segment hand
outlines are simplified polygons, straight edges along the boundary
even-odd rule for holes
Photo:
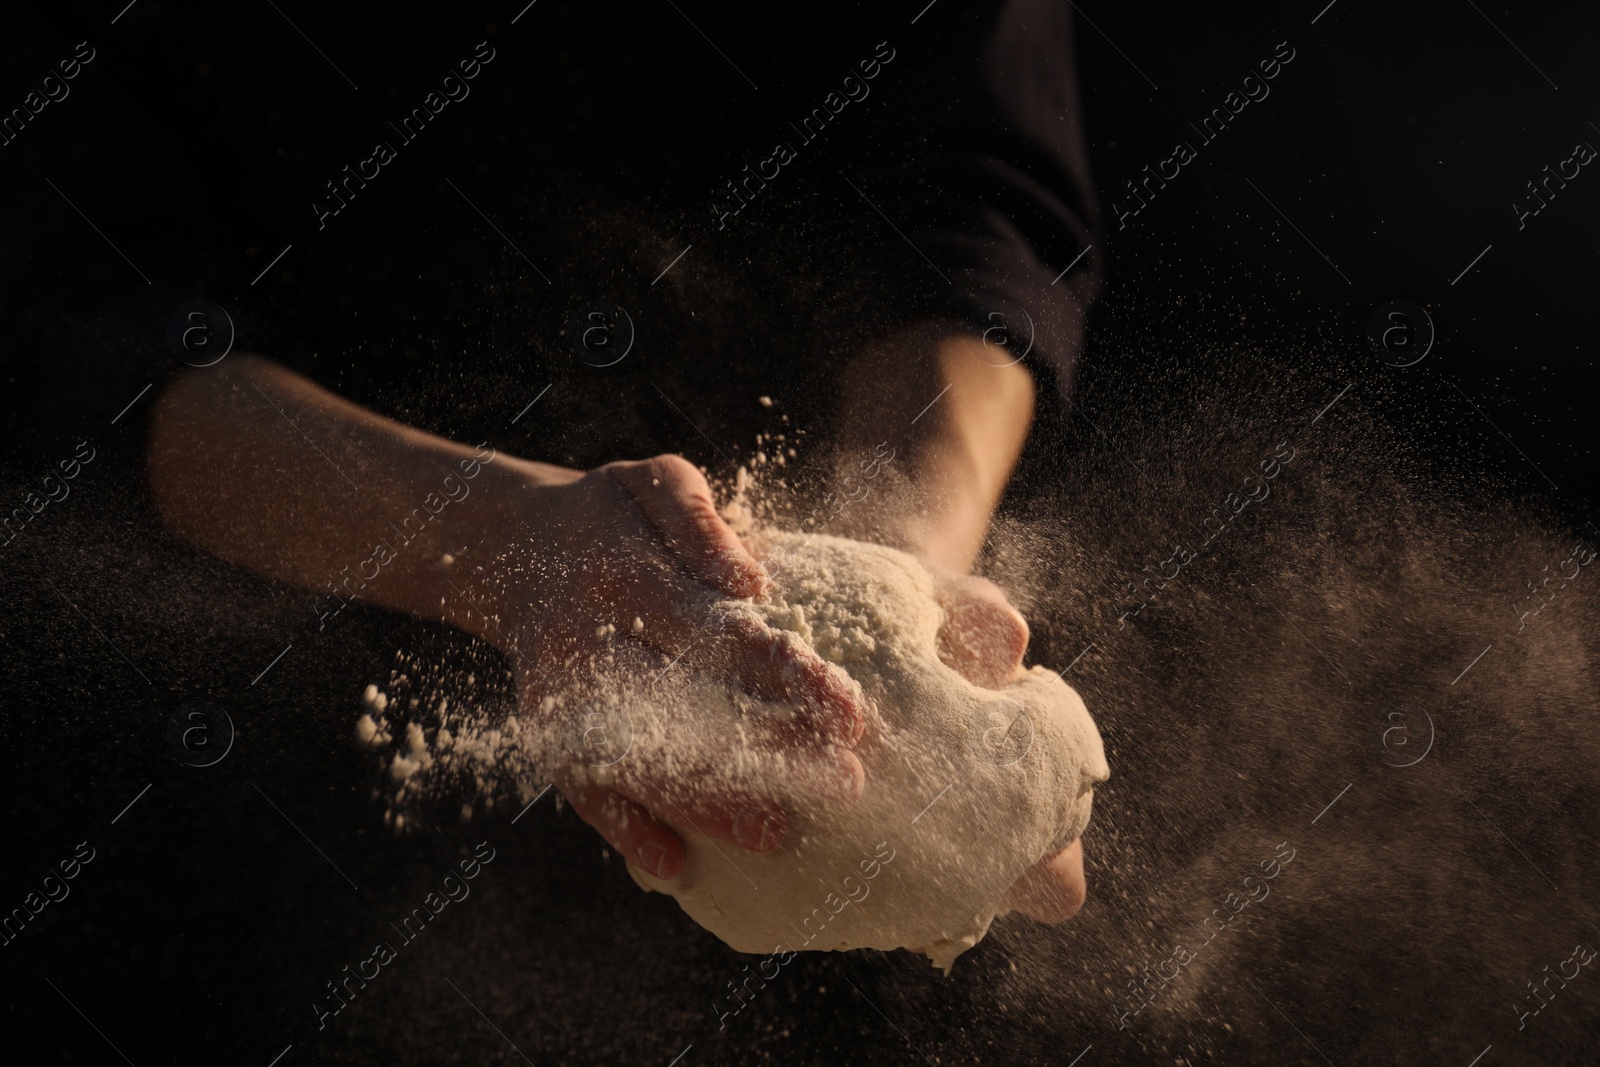
[[[980,577],[943,571],[924,558],[923,563],[936,575],[936,597],[945,613],[945,620],[938,636],[938,649],[941,660],[976,685],[993,689],[1002,688],[1021,671],[1030,633],[1027,623],[997,584]]]
[[[717,610],[718,601],[758,595],[767,583],[766,572],[717,513],[709,487],[699,471],[681,457],[666,455],[643,461],[611,463],[584,474],[570,470],[531,487],[516,529],[508,529],[492,601],[500,622],[484,636],[506,646],[514,661],[523,715],[562,715],[543,699],[593,675],[598,657],[618,645],[648,646],[672,661],[666,669],[690,669],[722,674],[761,698],[787,701],[801,709],[798,724],[784,740],[826,766],[821,771],[850,801],[859,796],[865,778],[860,762],[848,749],[864,730],[865,712],[858,687],[793,636],[771,630],[752,614]],[[555,773],[556,783],[578,813],[627,859],[660,878],[674,878],[684,861],[683,843],[658,815],[676,815],[707,836],[757,851],[770,851],[783,842],[787,817],[774,800],[756,795],[705,795],[704,783],[654,780],[624,758],[610,768],[615,777],[609,786],[586,784],[568,769]]]
[[[924,564],[934,572],[938,585],[936,595],[945,612],[945,621],[938,636],[940,659],[976,685],[999,689],[1021,672],[1029,635],[1027,623],[998,586],[984,578],[947,572],[924,560]],[[1081,840],[1038,861],[1013,884],[1004,897],[1003,909],[1018,911],[1043,923],[1061,923],[1075,915],[1087,898]]]
[[[199,546],[270,576],[322,593],[343,566],[345,595],[410,614],[450,622],[504,649],[514,663],[524,715],[538,715],[545,698],[593,675],[597,653],[627,651],[729,676],[748,689],[798,706],[798,725],[766,743],[790,753],[819,791],[859,794],[865,776],[849,750],[865,724],[858,687],[797,642],[762,626],[752,612],[729,612],[712,604],[760,592],[766,574],[717,514],[709,488],[696,469],[678,456],[610,465],[586,473],[450,442],[364,409],[267,360],[240,355],[211,370],[182,376],[160,396],[149,447],[151,484],[168,525]],[[572,777],[558,782],[581,814],[625,855],[664,878],[674,876],[683,862],[682,844],[650,811],[672,811],[709,835],[757,848],[775,848],[786,830],[782,811],[758,796],[722,797],[696,803],[681,795],[693,781],[648,781],[639,769],[624,764],[611,787],[580,789]],[[322,442],[330,466],[361,479],[350,494],[304,475],[301,437]],[[348,547],[391,527],[408,548],[368,558],[382,576],[352,574]]]
[[[1051,924],[1065,922],[1078,912],[1086,899],[1086,881],[1084,871],[1081,838],[1064,849],[1040,860],[1017,880],[1003,898],[1003,909],[1020,912],[1042,923]]]

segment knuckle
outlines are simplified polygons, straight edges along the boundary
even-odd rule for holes
[[[662,454],[643,461],[643,465],[651,478],[659,478],[664,485],[687,488],[700,488],[708,490],[704,477],[692,463],[679,454]]]
[[[724,524],[709,493],[709,489],[692,490],[686,495],[680,498],[680,504],[687,518],[696,530],[709,536],[718,536]]]
[[[620,483],[628,493],[638,499],[646,495],[669,496],[678,506],[691,508],[696,521],[708,520],[720,523],[710,486],[701,471],[681,455],[663,454],[643,460],[612,463],[596,469],[596,473],[606,473]]]
[[[644,467],[647,461],[621,460],[609,462],[593,468],[586,473],[583,480],[592,480],[611,479],[619,481],[628,481],[633,475]]]

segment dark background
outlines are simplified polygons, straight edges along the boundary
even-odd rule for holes
[[[438,628],[366,612],[315,635],[304,601],[171,543],[148,512],[137,461],[139,414],[108,420],[171,362],[163,334],[172,307],[199,296],[229,307],[245,347],[286,358],[351,394],[455,437],[496,432],[548,380],[568,415],[532,435],[580,464],[626,449],[678,450],[714,467],[720,458],[648,390],[651,381],[696,397],[702,426],[738,454],[767,423],[751,400],[763,387],[790,398],[798,421],[824,415],[801,394],[817,370],[748,346],[785,330],[744,298],[777,283],[733,246],[703,262],[687,296],[649,292],[645,282],[675,255],[674,224],[703,209],[658,173],[671,146],[642,146],[639,171],[618,180],[660,213],[632,217],[605,200],[594,235],[516,225],[553,199],[581,221],[593,189],[528,190],[529,168],[563,150],[530,116],[549,92],[605,93],[654,74],[641,53],[682,54],[676,100],[743,89],[671,6],[616,9],[614,42],[549,71],[514,74],[518,34],[552,33],[569,9],[541,0],[512,28],[517,7],[284,9],[362,88],[351,88],[268,3],[208,7],[139,2],[113,25],[120,3],[8,14],[0,105],[8,107],[84,38],[100,55],[0,158],[7,485],[15,496],[86,434],[104,449],[44,533],[6,548],[3,626],[7,746],[4,908],[15,906],[82,839],[99,855],[4,953],[6,1032],[26,1062],[121,1062],[214,1062],[353,1062],[522,1062],[485,1016],[535,1062],[667,1062],[692,1043],[684,1062],[918,1062],[889,1017],[939,1062],[1067,1062],[1092,1041],[1102,1062],[1145,1061],[1158,1049],[1100,1036],[1108,1026],[1042,1018],[1037,1004],[993,1005],[975,990],[1017,966],[999,938],[963,959],[957,982],[931,986],[914,960],[807,956],[722,1035],[706,1006],[745,962],[693,926],[668,899],[641,897],[596,838],[548,797],[513,827],[505,804],[466,827],[444,810],[403,840],[383,830],[376,767],[346,739],[361,687],[387,678],[396,646],[436,660],[482,655]],[[1333,363],[1466,492],[1497,492],[1574,526],[1591,517],[1594,264],[1600,185],[1588,168],[1520,232],[1510,202],[1580,139],[1599,146],[1592,54],[1600,12],[1576,5],[1382,5],[1340,0],[1317,18],[1320,5],[1083,6],[1077,26],[1086,136],[1105,204],[1281,40],[1296,60],[1123,231],[1106,211],[1104,290],[1084,343],[1078,400],[1091,415],[1100,396],[1139,397],[1148,441],[1184,414],[1194,377],[1271,378],[1312,357]],[[395,108],[412,103],[486,36],[500,52],[473,90],[320,235],[306,203]],[[481,839],[500,850],[464,901],[321,1034],[308,1004]],[[678,331],[650,356],[605,375],[574,364],[558,334],[566,309],[597,296],[620,300]],[[163,732],[172,709],[199,696],[226,706],[239,733],[228,759],[206,770],[177,764]],[[1439,338],[1421,364],[1393,369],[1369,357],[1365,322],[1373,306],[1398,298],[1427,308]],[[960,4],[941,0],[912,27],[920,2],[810,31],[814,40],[904,41]],[[582,281],[538,297],[540,280],[444,181],[449,176],[538,264],[560,264]],[[1221,1054],[1237,1062],[1290,1062],[1304,1047],[1274,1046],[1256,1029]],[[1355,1026],[1323,1039],[1364,1061],[1382,1060]],[[865,299],[834,299],[823,322],[874,321]],[[756,73],[765,45],[712,35]],[[800,255],[799,273],[826,278],[834,268],[819,251]],[[788,223],[769,205],[771,229],[749,247],[769,249]],[[877,254],[920,271],[912,251],[892,242]],[[1049,473],[1033,465],[1021,493],[1048,492]],[[246,683],[292,640],[294,649],[255,686]],[[484,700],[507,698],[488,660]],[[249,283],[291,241],[294,249],[258,286]],[[694,294],[735,304],[707,319]],[[795,83],[785,99],[810,100],[820,82]],[[107,247],[84,214],[155,284]],[[847,168],[855,143],[827,149]]]

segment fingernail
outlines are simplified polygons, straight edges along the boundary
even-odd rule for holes
[[[767,589],[768,575],[764,567],[756,560],[746,555],[725,554],[716,558],[715,567],[717,584],[729,591],[742,594],[746,589],[752,589],[750,595],[757,595]]]
[[[843,724],[845,740],[850,744],[854,744],[864,732],[866,722],[864,711],[856,689],[838,678],[832,671],[828,671],[820,688],[824,698],[824,706],[833,710]]]
[[[647,842],[636,849],[636,857],[640,866],[659,878],[666,879],[671,876],[667,871],[669,854],[662,844]]]
[[[755,852],[766,852],[776,847],[781,839],[783,828],[781,819],[766,813],[752,809],[740,813],[733,823],[733,832],[735,839],[742,847]]]
[[[858,801],[864,792],[865,777],[864,768],[858,761],[849,761],[843,770],[842,785],[844,794],[851,803]]]
[[[865,731],[866,723],[866,717],[863,711],[859,706],[852,702],[847,713],[849,725],[849,744],[853,745],[859,742]]]

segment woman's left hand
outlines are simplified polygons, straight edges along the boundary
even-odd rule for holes
[[[937,597],[946,615],[939,636],[940,659],[977,686],[1000,689],[1020,673],[1029,638],[1028,624],[1000,587],[985,578],[943,571],[924,560],[938,580]],[[1005,910],[1018,911],[1043,923],[1062,923],[1076,914],[1087,898],[1082,846],[1080,839],[1064,849],[1040,859],[1011,886],[1002,902]]]

